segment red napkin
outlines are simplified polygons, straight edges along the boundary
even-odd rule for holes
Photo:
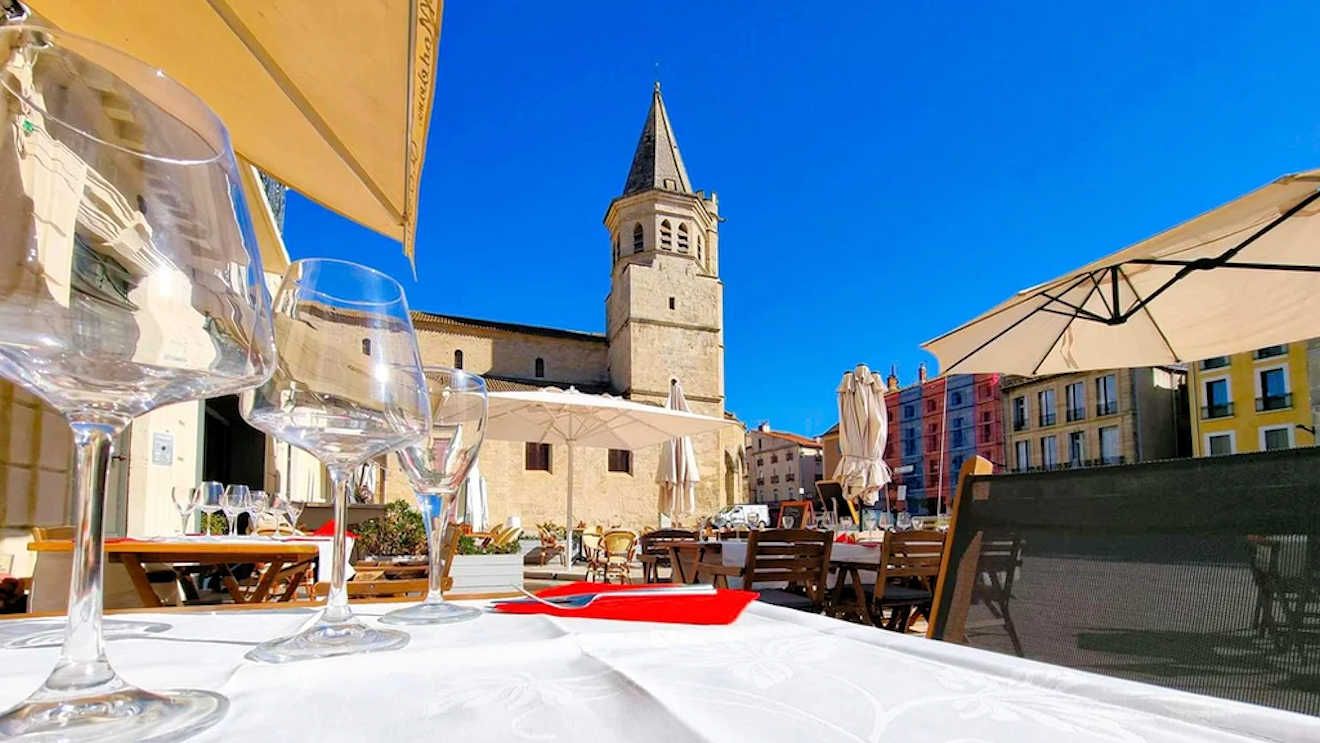
[[[858,544],[857,539],[852,534],[845,532],[840,532],[835,536],[834,543]]]
[[[495,607],[497,612],[515,614],[547,614],[551,616],[708,625],[729,624],[737,618],[749,603],[757,598],[757,592],[725,589],[718,589],[714,595],[661,596],[613,599],[606,597],[599,598],[584,609],[560,609],[529,601],[525,604],[500,604]],[[619,585],[584,582],[577,582],[535,592],[538,597],[548,598],[586,593],[625,592],[631,589],[654,587],[669,587],[674,584],[657,584]]]
[[[333,536],[336,524],[334,519],[331,519],[310,534],[314,536]],[[356,539],[357,535],[350,530],[346,530],[346,537]]]

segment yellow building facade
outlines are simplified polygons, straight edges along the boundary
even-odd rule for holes
[[[1268,347],[1238,354],[1207,359],[1189,365],[1189,402],[1194,456],[1230,454],[1314,445],[1308,363],[1307,343],[1301,342]]]

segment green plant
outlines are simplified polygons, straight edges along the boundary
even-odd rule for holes
[[[498,546],[490,545],[488,540],[479,540],[469,535],[464,535],[460,537],[457,554],[468,555],[514,554],[520,550],[519,543],[515,540],[508,544]]]
[[[559,539],[562,540],[566,538],[566,531],[565,527],[559,525],[552,521],[548,521],[537,524],[538,530],[545,530]]]
[[[217,512],[208,515],[203,514],[201,521],[201,529],[203,534],[222,535],[228,534],[228,521],[225,515]]]
[[[372,518],[355,527],[354,531],[358,536],[354,551],[361,550],[360,554],[383,556],[426,554],[427,542],[424,523],[420,511],[401,500],[388,503],[384,518]]]

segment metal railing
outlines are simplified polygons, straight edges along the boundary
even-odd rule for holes
[[[1038,417],[1039,425],[1042,427],[1054,425],[1056,421],[1056,413],[1052,412],[1048,412],[1046,413],[1041,413]]]
[[[1281,395],[1268,395],[1256,398],[1255,403],[1255,408],[1257,412],[1271,411],[1288,409],[1292,407],[1292,393],[1286,393]]]
[[[1085,418],[1085,407],[1080,407],[1078,408],[1071,408],[1066,411],[1066,421],[1070,422],[1082,420]]]
[[[1231,401],[1227,403],[1214,404],[1202,406],[1201,411],[1201,419],[1211,419],[1229,417],[1234,415],[1234,405]],[[1258,410],[1260,409],[1258,404]]]
[[[1097,402],[1096,407],[1096,415],[1101,416],[1112,415],[1118,413],[1118,405],[1116,400],[1107,400],[1103,401]]]
[[[1025,430],[1028,426],[1028,421],[1024,418],[1015,418],[1013,421],[1013,431],[1020,431]]]

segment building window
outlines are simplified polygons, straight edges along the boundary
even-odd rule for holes
[[[1070,422],[1081,420],[1085,418],[1085,388],[1083,382],[1079,381],[1066,385],[1065,390],[1066,420]]]
[[[1260,448],[1265,451],[1288,449],[1292,448],[1293,444],[1292,438],[1293,430],[1292,424],[1265,428],[1260,429]]]
[[[926,412],[930,413],[935,411],[936,405],[934,399],[928,399],[925,404],[926,406]]]
[[[609,472],[632,473],[632,452],[629,450],[613,449],[609,449],[607,456],[607,469]]]
[[[1201,415],[1202,419],[1211,419],[1232,416],[1234,412],[1228,378],[1211,379],[1203,382],[1205,405],[1202,406]]]
[[[792,450],[785,453],[785,461],[792,461],[794,457]]]
[[[759,458],[755,461],[758,467],[762,467],[764,466],[764,462],[763,458]]]
[[[1053,388],[1038,391],[1038,405],[1039,425],[1043,427],[1053,425],[1056,419],[1055,400],[1055,392]]]
[[[1056,467],[1058,463],[1057,440],[1055,436],[1050,436],[1040,439],[1041,449],[1041,466],[1048,469]]]
[[[546,443],[526,442],[525,447],[525,470],[532,471],[551,471],[551,445]]]
[[[688,229],[685,223],[680,223],[677,232],[677,248],[680,253],[687,253],[689,250],[689,242]]]
[[[462,370],[463,368],[464,359],[462,350],[454,350],[454,358],[453,365],[455,369]]]
[[[989,399],[992,395],[991,385],[987,383],[981,385],[982,394],[981,395],[982,399]]]
[[[1261,348],[1254,352],[1254,358],[1258,360],[1263,359],[1286,355],[1288,346],[1285,344]]]
[[[911,419],[914,415],[914,411],[913,406],[909,404],[904,406],[903,419]]]
[[[1210,456],[1229,455],[1234,454],[1234,448],[1233,434],[1230,432],[1219,434],[1211,434],[1206,436],[1206,451]]]
[[[794,472],[790,472],[785,474],[784,479],[787,482],[792,482],[796,480],[796,476]]]
[[[910,429],[908,429],[904,438],[903,443],[904,456],[911,456],[915,455],[915,439],[914,432]]]
[[[668,297],[668,308],[673,311],[676,307],[676,297]]]
[[[534,376],[537,378],[545,378],[545,363],[543,358],[537,357],[534,362]]]
[[[1019,431],[1024,430],[1027,426],[1028,411],[1026,399],[1023,395],[1014,398],[1012,402],[1013,424],[1013,431]]]
[[[1117,426],[1108,426],[1099,429],[1099,438],[1101,459],[1103,464],[1114,464],[1122,462],[1119,452],[1119,430]]]
[[[1207,359],[1200,362],[1199,366],[1201,370],[1207,370],[1225,367],[1230,364],[1230,360],[1228,356],[1219,356]]]
[[[643,252],[644,246],[644,231],[641,223],[634,226],[633,235],[633,249],[634,253],[638,253]]]
[[[1116,381],[1116,375],[1111,374],[1096,378],[1097,416],[1112,415],[1118,413]]]
[[[929,461],[928,466],[929,474],[932,476],[936,476],[938,473],[938,461],[933,459]]]
[[[1287,378],[1286,367],[1276,367],[1258,371],[1259,389],[1259,395],[1256,400],[1256,410],[1262,412],[1287,409],[1291,407],[1292,401],[1287,389]]]
[[[780,482],[780,476],[777,474],[772,474],[769,481],[773,484],[776,484]]]
[[[960,417],[956,417],[953,422],[953,429],[951,435],[951,447],[958,448],[963,446],[964,437],[962,428],[963,426],[963,419]]]
[[[1085,457],[1085,433],[1082,431],[1074,431],[1069,434],[1069,461],[1072,467],[1082,467]]]
[[[1030,466],[1030,446],[1028,441],[1023,440],[1015,442],[1015,463],[1016,471],[1027,471]]]
[[[371,352],[371,341],[368,337],[361,340],[361,347],[363,355],[370,356]]]
[[[672,229],[669,220],[662,220],[660,227],[660,247],[665,250],[672,250]]]
[[[951,402],[950,404],[954,406],[960,406],[962,403],[962,395],[961,391],[953,391],[950,396]]]
[[[778,463],[779,459],[777,454],[772,454],[770,458],[770,462],[773,464]]]
[[[982,439],[987,442],[992,439],[992,426],[988,423],[984,423],[982,429]]]

